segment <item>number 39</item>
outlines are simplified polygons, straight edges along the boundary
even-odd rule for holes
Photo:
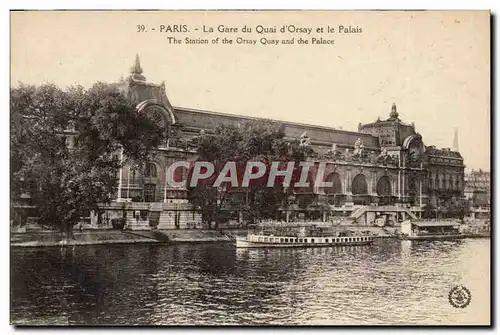
[[[138,28],[137,32],[144,32],[146,28],[145,29],[145,25],[137,25],[137,30]]]

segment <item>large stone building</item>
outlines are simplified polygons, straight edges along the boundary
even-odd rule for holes
[[[426,203],[437,205],[452,197],[461,198],[464,194],[464,162],[459,152],[424,145],[424,139],[416,130],[415,125],[402,122],[395,103],[388,110],[389,117],[366,124],[359,124],[358,131],[348,131],[327,127],[289,122],[279,122],[288,139],[298,139],[314,151],[309,160],[316,163],[327,162],[326,172],[327,180],[333,182],[333,186],[325,189],[316,188],[295,195],[283,211],[283,216],[286,220],[299,219],[327,220],[333,215],[347,215],[363,205],[380,206],[398,204],[417,214]],[[165,171],[176,160],[196,160],[196,154],[193,139],[202,134],[212,132],[218,124],[234,124],[255,118],[206,111],[173,106],[166,94],[165,83],[157,84],[147,82],[137,56],[129,77],[116,85],[136,105],[139,113],[147,113],[166,128],[167,141],[157,149],[156,159],[146,163],[144,171],[137,171],[126,167],[120,171],[120,184],[115,201],[111,205],[103,207],[105,213],[97,220],[109,222],[110,218],[126,214],[142,225],[159,225],[164,228],[182,227],[191,222],[200,222],[200,216],[186,199],[187,190],[170,188],[166,185]],[[239,220],[237,202],[225,209],[232,214],[228,216]]]
[[[472,170],[465,174],[465,191],[464,189],[465,198],[472,202],[473,207],[481,207],[488,208],[490,207],[491,191],[491,185],[490,172],[485,171],[481,170]]]

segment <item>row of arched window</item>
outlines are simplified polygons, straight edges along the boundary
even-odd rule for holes
[[[148,177],[155,178],[158,176],[157,165],[154,163],[147,163],[145,167],[144,174],[144,176]],[[131,168],[130,171],[130,178],[134,181],[137,175],[137,171],[135,168]]]
[[[351,186],[351,192],[355,195],[360,195],[369,194],[367,178],[362,174],[358,174],[353,180]],[[331,173],[326,179],[327,182],[332,182],[333,185],[324,189],[326,194],[340,194],[344,193],[340,176],[338,173]],[[391,179],[387,176],[383,176],[378,180],[376,189],[378,196],[388,196],[392,195]],[[150,162],[146,164],[145,171],[145,177],[156,178],[158,175],[157,164]],[[409,184],[410,188],[411,189],[415,188],[416,182],[412,179]],[[132,173],[135,179],[135,171],[132,171]],[[455,182],[458,188],[458,178]]]
[[[351,186],[351,192],[355,195],[362,195],[369,194],[368,183],[365,176],[359,173],[353,180]],[[331,173],[326,179],[327,182],[332,182],[333,185],[324,189],[326,194],[340,194],[344,193],[340,176],[338,173]],[[390,178],[387,176],[382,176],[377,183],[377,194],[381,196],[388,196],[392,195],[392,190]]]
[[[429,180],[429,187],[432,189],[452,189],[459,190],[461,186],[460,177],[458,176],[453,175],[435,174],[431,174]]]

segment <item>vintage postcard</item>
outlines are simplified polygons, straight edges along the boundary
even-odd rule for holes
[[[10,322],[14,325],[353,325],[491,325],[490,156],[490,11],[11,11],[10,166]]]

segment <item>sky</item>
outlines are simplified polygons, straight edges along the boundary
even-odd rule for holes
[[[340,12],[160,12],[11,12],[11,85],[51,82],[63,87],[75,84],[90,86],[96,81],[113,82],[129,75],[129,70],[138,52],[148,82],[158,83],[165,81],[167,95],[174,106],[313,124],[356,131],[359,123],[367,123],[389,116],[392,103],[396,103],[400,117],[406,123],[414,122],[426,145],[434,145],[439,148],[452,146],[454,128],[458,128],[460,151],[468,168],[490,170],[490,14],[484,11],[426,12]],[[210,42],[217,37],[278,40],[294,38],[294,45],[265,45],[211,44],[168,44],[168,36],[180,38],[207,38]],[[295,33],[256,34],[256,25],[279,30],[283,25],[314,29],[311,35]],[[362,29],[362,33],[316,33],[316,27],[333,27],[338,30],[339,25]],[[335,41],[333,45],[298,45],[298,37],[331,39]],[[252,33],[217,33],[218,25],[240,28],[245,25],[253,29]],[[186,25],[189,33],[160,33],[158,28],[162,25]],[[203,26],[214,28],[215,33],[203,33]],[[143,24],[148,32],[137,32]]]

